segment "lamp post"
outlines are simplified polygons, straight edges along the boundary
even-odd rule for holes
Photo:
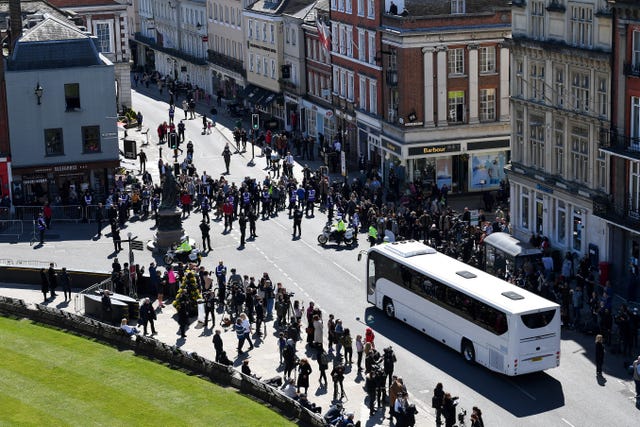
[[[43,94],[43,89],[39,82],[38,82],[34,91],[35,96],[36,94],[37,100],[37,105],[41,105],[41,98]]]

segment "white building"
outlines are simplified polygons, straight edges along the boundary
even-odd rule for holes
[[[571,1],[567,0],[514,0],[512,11],[511,109],[512,131],[511,141],[512,163],[507,169],[511,187],[511,219],[516,237],[527,240],[534,232],[547,236],[554,248],[583,255],[597,247],[602,259],[607,259],[608,230],[603,220],[593,214],[593,198],[606,192],[609,184],[608,154],[598,149],[599,131],[609,128],[610,112],[612,17],[604,0]]]

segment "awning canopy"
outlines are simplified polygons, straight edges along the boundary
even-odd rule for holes
[[[271,104],[280,97],[282,97],[282,95],[261,87],[253,85],[248,85],[243,92],[244,97],[251,105],[255,105],[263,107],[269,106]]]

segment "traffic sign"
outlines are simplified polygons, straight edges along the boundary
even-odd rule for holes
[[[134,250],[143,251],[144,249],[143,242],[138,240],[131,240],[130,245],[131,243],[131,249]]]

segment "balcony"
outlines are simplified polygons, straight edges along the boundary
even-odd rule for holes
[[[624,194],[624,200],[615,200],[611,197],[595,197],[593,203],[593,211],[595,215],[611,223],[620,225],[620,226],[636,230],[640,229],[640,210],[638,206],[637,200],[633,200],[630,194]]]
[[[625,76],[638,77],[640,77],[640,63],[626,63],[625,61],[623,71]]]
[[[634,160],[640,160],[640,137],[632,137],[619,132],[615,129],[601,128],[598,138],[598,144],[600,149],[614,155],[627,158]]]
[[[148,46],[154,50],[162,52],[174,57],[178,58],[196,65],[207,65],[207,60],[204,58],[197,57],[183,52],[177,49],[169,48],[162,46],[157,43],[156,39],[149,37],[144,36],[140,33],[138,31],[135,35],[135,40],[140,42]]]
[[[246,73],[244,69],[242,61],[228,56],[212,50],[208,50],[208,61],[213,64],[217,65],[224,68],[228,70],[239,74],[246,78]]]

